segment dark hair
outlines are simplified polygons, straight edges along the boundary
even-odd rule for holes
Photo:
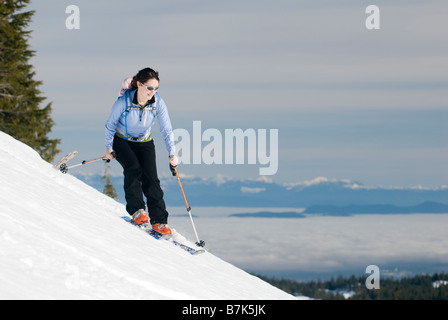
[[[143,83],[151,79],[155,79],[158,81],[160,81],[158,72],[150,68],[146,68],[141,70],[133,77],[131,84],[131,89],[133,90],[137,89],[137,81]]]

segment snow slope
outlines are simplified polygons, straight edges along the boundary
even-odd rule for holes
[[[194,257],[165,241],[155,240],[122,219],[126,214],[124,206],[111,199],[70,175],[58,172],[32,149],[0,131],[0,299],[214,299],[218,300],[277,299],[283,300],[296,298],[229,264],[208,252]]]

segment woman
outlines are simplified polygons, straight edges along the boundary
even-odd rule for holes
[[[150,223],[155,231],[164,234],[170,234],[171,231],[167,224],[168,214],[163,197],[163,193],[157,173],[155,147],[151,132],[151,128],[155,118],[158,118],[160,129],[169,157],[171,172],[175,174],[174,168],[178,165],[178,159],[175,155],[174,137],[171,124],[166,105],[156,92],[159,87],[159,73],[150,68],[145,68],[137,73],[132,79],[130,89],[124,91],[114,104],[106,125],[106,157],[111,160],[116,158],[123,168],[124,180],[124,187],[126,202],[126,210],[131,215],[134,222],[138,225]],[[145,209],[146,205],[143,199],[143,193],[146,197],[149,216]]]

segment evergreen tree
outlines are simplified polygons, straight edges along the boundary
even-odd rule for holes
[[[52,108],[50,102],[45,108],[40,108],[39,104],[44,100],[38,87],[43,82],[34,80],[35,73],[28,61],[34,55],[34,51],[29,49],[28,41],[31,31],[26,30],[35,11],[21,11],[31,0],[1,0],[0,5],[0,122],[0,130],[10,135],[28,145],[37,151],[43,159],[51,162],[60,150],[56,149],[61,139],[50,139],[47,135],[51,130],[54,123],[50,116]]]
[[[441,274],[427,275],[417,275],[411,278],[405,278],[399,279],[389,278],[381,279],[381,289],[367,289],[365,285],[367,276],[358,277],[352,276],[348,278],[339,277],[328,281],[319,281],[300,282],[292,280],[278,279],[257,275],[261,279],[285,291],[294,295],[301,295],[316,299],[332,300],[337,299],[364,300],[448,300],[448,274],[442,272]],[[340,292],[340,290],[345,290],[353,292],[353,295],[346,299]]]
[[[109,164],[106,164],[106,168],[104,174],[101,179],[105,181],[105,186],[102,192],[113,199],[118,200],[118,196],[114,187],[111,181],[109,171]]]

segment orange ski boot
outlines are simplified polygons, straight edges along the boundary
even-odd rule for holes
[[[172,234],[172,232],[170,228],[169,228],[167,224],[153,224],[152,227],[155,231],[161,234]]]
[[[149,217],[145,210],[143,209],[139,209],[139,210],[135,212],[132,216],[132,218],[135,224],[137,225],[148,224],[149,222]]]

